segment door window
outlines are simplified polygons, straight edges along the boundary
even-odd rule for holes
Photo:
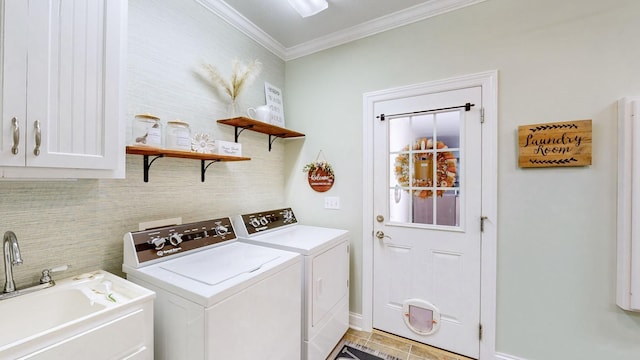
[[[389,220],[396,224],[459,227],[461,222],[461,206],[462,194],[460,180],[461,125],[462,111],[456,110],[392,118],[388,118],[389,150]]]

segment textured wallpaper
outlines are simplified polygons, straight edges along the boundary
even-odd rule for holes
[[[123,234],[137,229],[139,222],[182,216],[184,222],[194,221],[283,206],[283,160],[284,146],[282,140],[277,140],[269,153],[267,135],[244,131],[239,139],[244,156],[252,157],[252,161],[219,163],[209,166],[204,184],[200,180],[200,160],[161,158],[152,164],[149,183],[143,183],[142,156],[127,155],[126,180],[0,181],[0,232],[11,230],[17,234],[24,262],[21,266],[14,267],[14,275],[18,288],[38,281],[41,269],[69,263],[73,267],[64,274],[53,274],[56,279],[87,271],[102,269],[121,275]],[[134,114],[147,112],[159,116],[165,125],[167,120],[179,119],[190,123],[193,132],[207,132],[217,139],[233,141],[233,128],[214,121],[227,116],[227,106],[216,99],[210,87],[195,73],[202,62],[216,66],[224,74],[230,74],[233,58],[245,62],[256,59],[263,63],[262,73],[240,99],[241,109],[265,103],[264,81],[284,88],[284,62],[226,23],[194,1],[148,0],[129,0],[128,54],[126,95],[127,109],[127,143],[131,135],[131,126]]]

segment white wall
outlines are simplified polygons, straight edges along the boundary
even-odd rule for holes
[[[283,182],[284,145],[277,140],[269,153],[267,135],[245,131],[240,138],[244,156],[252,157],[251,161],[212,164],[206,174],[206,182],[200,182],[200,162],[196,160],[165,158],[156,160],[151,167],[149,183],[143,183],[142,156],[127,155],[126,180],[36,181],[0,181],[0,234],[12,229],[18,237],[25,264],[13,269],[18,288],[38,282],[41,269],[69,263],[74,267],[58,278],[101,268],[120,275],[122,262],[122,239],[125,232],[137,230],[139,222],[181,216],[185,222],[228,216],[240,213],[284,206]],[[227,117],[227,107],[215,98],[209,87],[195,75],[195,69],[204,61],[217,66],[224,74],[229,74],[233,58],[246,61],[258,58],[264,65],[262,74],[241,98],[242,107],[264,103],[264,81],[284,87],[284,62],[218,18],[193,0],[129,0],[127,115],[127,136],[131,135],[131,125],[134,114],[149,112],[161,117],[163,122],[178,118],[190,123],[194,131],[207,132],[217,139],[233,141],[233,127],[217,124],[215,120]]]
[[[640,2],[633,0],[538,0],[490,0],[473,6],[286,63],[285,108],[288,126],[307,134],[306,142],[287,145],[285,174],[287,203],[297,209],[298,217],[307,223],[347,228],[353,233],[351,312],[362,312],[362,241],[370,241],[370,229],[362,229],[362,183],[371,180],[362,178],[362,95],[366,92],[497,69],[499,73],[499,202],[497,308],[497,351],[528,359],[640,359],[640,315],[624,312],[615,306],[616,164],[616,101],[623,96],[640,94],[640,21]],[[593,119],[593,165],[580,168],[519,169],[517,165],[517,129],[519,125],[572,120]],[[308,186],[301,167],[314,159],[321,148],[336,171],[336,186],[325,194],[314,193]],[[341,197],[342,210],[324,210],[322,200],[325,195]]]
[[[243,107],[263,102],[262,82],[267,81],[284,89],[286,126],[307,134],[306,140],[276,141],[268,153],[266,135],[244,132],[240,138],[244,153],[253,161],[212,165],[207,172],[207,182],[200,183],[198,161],[160,158],[151,168],[150,183],[142,183],[141,156],[128,155],[126,180],[34,181],[0,181],[0,231],[13,230],[18,234],[25,263],[14,270],[19,287],[37,281],[40,269],[66,263],[75,266],[67,275],[100,268],[119,273],[122,260],[122,235],[142,221],[180,215],[190,221],[291,204],[303,222],[346,228],[352,231],[352,312],[361,312],[361,241],[371,229],[362,229],[362,177],[362,93],[370,91],[495,69],[500,73],[499,178],[498,351],[529,359],[638,359],[640,352],[640,316],[621,311],[614,306],[616,158],[616,100],[623,96],[640,94],[638,0],[537,0],[493,0],[287,63],[282,61],[190,0],[130,0],[127,122],[138,112],[152,112],[167,120],[178,117],[219,138],[231,140],[233,129],[215,123],[226,111],[191,72],[200,60],[207,61],[228,72],[231,59],[261,59],[265,70],[244,98]],[[521,124],[593,118],[593,165],[587,168],[522,170],[517,167],[516,129]],[[302,165],[315,159],[321,149],[336,171],[336,186],[326,194],[314,193],[307,184]],[[323,210],[323,196],[340,196],[342,210]]]

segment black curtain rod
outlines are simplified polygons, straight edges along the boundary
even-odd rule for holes
[[[382,121],[385,121],[386,116],[387,117],[394,117],[412,115],[416,115],[447,110],[449,110],[463,108],[466,110],[464,111],[470,111],[471,107],[475,106],[475,104],[467,103],[465,105],[457,106],[442,108],[425,110],[413,112],[393,114],[389,115],[382,114],[376,117]]]

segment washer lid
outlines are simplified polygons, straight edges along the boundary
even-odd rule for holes
[[[336,244],[346,240],[349,236],[349,232],[346,230],[303,225],[296,224],[282,229],[245,238],[241,237],[240,240],[256,244],[263,244],[285,250],[297,252],[304,255],[312,255],[332,247]]]
[[[207,252],[202,252],[185,257],[180,258],[167,264],[161,264],[160,267],[165,270],[207,285],[214,286],[234,278],[240,275],[253,272],[259,269],[264,265],[279,258],[279,255],[273,253],[262,248],[253,246],[249,247],[232,244],[216,248],[216,253],[214,258]]]

